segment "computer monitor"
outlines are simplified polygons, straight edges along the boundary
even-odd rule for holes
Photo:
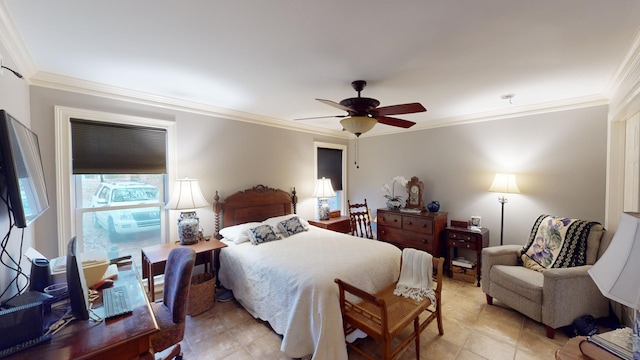
[[[66,273],[69,299],[72,315],[79,320],[89,320],[89,304],[88,289],[82,265],[82,261],[79,258],[78,247],[76,237],[74,237],[68,242],[67,252]]]

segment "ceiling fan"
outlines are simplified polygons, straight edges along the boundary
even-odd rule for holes
[[[361,92],[367,84],[365,80],[356,80],[351,83],[354,90],[358,93],[358,97],[344,99],[338,103],[330,100],[320,99],[316,100],[333,107],[346,111],[348,115],[343,115],[316,117],[300,119],[295,120],[303,120],[334,117],[339,118],[344,118],[340,122],[344,129],[354,134],[358,137],[362,134],[370,130],[378,123],[404,128],[409,128],[415,124],[415,122],[387,116],[389,115],[408,114],[427,111],[420,103],[411,103],[377,107],[380,103],[377,99],[361,97]]]

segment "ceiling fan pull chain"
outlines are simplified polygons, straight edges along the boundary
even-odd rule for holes
[[[358,145],[359,141],[359,137],[357,136],[355,140],[355,160],[354,164],[355,164],[357,169],[359,169],[358,161],[359,159],[359,147]]]

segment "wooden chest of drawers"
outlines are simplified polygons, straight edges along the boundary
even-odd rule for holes
[[[443,236],[445,228],[447,224],[447,212],[435,212],[409,213],[398,210],[378,209],[377,214],[377,236],[378,240],[389,242],[401,248],[410,247],[426,251],[437,257],[444,256]]]

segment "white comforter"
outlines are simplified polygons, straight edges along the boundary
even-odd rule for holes
[[[347,354],[338,297],[338,288],[333,279],[340,278],[367,291],[376,292],[399,278],[401,251],[393,245],[379,241],[359,238],[311,226],[310,230],[289,237],[255,246],[248,242],[236,245],[232,243],[221,251],[220,258],[221,264],[219,279],[225,287],[232,290],[237,300],[255,317],[267,321],[275,331],[283,336],[281,351],[292,357],[303,357],[313,353],[313,360],[347,360]]]

